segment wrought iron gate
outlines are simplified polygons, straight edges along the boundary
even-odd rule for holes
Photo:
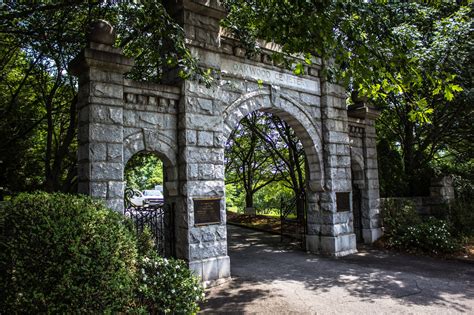
[[[306,227],[306,203],[305,194],[303,191],[300,195],[290,199],[289,200],[281,199],[280,212],[280,228],[281,240],[283,241],[284,237],[287,237],[291,239],[296,240],[299,242],[302,249],[305,249],[306,241],[305,243]]]
[[[173,220],[174,216],[174,204],[165,204],[164,202],[144,205],[145,206],[138,206],[130,202],[130,192],[126,192],[125,197],[125,206],[124,215],[130,217],[134,224],[137,234],[141,234],[146,227],[150,230],[155,244],[155,248],[159,255],[164,256],[174,256],[174,224]]]

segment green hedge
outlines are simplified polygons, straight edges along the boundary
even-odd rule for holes
[[[446,253],[450,253],[461,250],[460,240],[451,233],[452,228],[447,220],[442,220],[431,217],[423,220],[416,211],[412,202],[399,202],[388,200],[382,205],[382,214],[385,236],[387,246],[407,250],[418,250],[433,254]]]
[[[5,206],[1,211],[0,244],[0,261],[3,272],[1,276],[0,291],[4,292],[1,299],[1,309],[7,313],[14,312],[36,313],[41,312],[63,313],[72,310],[79,312],[106,311],[121,311],[124,305],[130,304],[133,296],[137,255],[135,235],[123,224],[123,216],[105,208],[103,204],[87,197],[57,194],[37,193],[20,195]]]
[[[198,302],[202,300],[202,288],[199,281],[191,273],[184,262],[176,260],[163,260],[150,251],[153,245],[149,235],[145,233],[137,238],[131,227],[131,222],[120,214],[106,208],[101,202],[82,196],[58,194],[36,193],[20,195],[0,207],[0,313],[142,313],[154,312],[195,313],[198,309]]]

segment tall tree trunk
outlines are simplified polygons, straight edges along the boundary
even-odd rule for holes
[[[297,218],[298,222],[302,223],[305,222],[305,198],[304,192],[301,189],[296,196],[296,200]]]
[[[252,190],[246,190],[245,203],[246,201],[246,208],[252,208],[254,207],[253,196],[254,194]]]
[[[407,189],[406,194],[413,197],[416,192],[416,176],[414,173],[415,169],[414,148],[414,126],[413,122],[412,122],[407,119],[404,130],[403,158],[404,164],[404,172],[405,178],[407,182]]]

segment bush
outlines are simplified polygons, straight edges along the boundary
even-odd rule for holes
[[[160,257],[150,252],[149,254],[140,258],[139,263],[139,275],[138,296],[139,304],[147,313],[156,314],[164,313],[179,314],[195,314],[199,309],[198,303],[204,299],[204,291],[198,279],[194,277],[186,265],[183,260],[169,259]]]
[[[451,234],[449,226],[446,220],[441,220],[433,218],[429,218],[424,222],[416,211],[413,204],[406,201],[402,202],[388,199],[382,206],[382,215],[386,240],[388,246],[400,249],[409,250],[419,250],[435,254],[442,253],[451,253],[460,250],[460,245],[458,240]]]
[[[396,237],[398,235],[405,233],[408,227],[421,223],[421,219],[415,209],[414,204],[410,201],[405,200],[389,199],[385,199],[382,205],[381,210],[385,236],[386,235],[390,237],[392,236]]]
[[[409,226],[405,232],[397,237],[392,238],[394,245],[400,248],[409,249],[418,249],[426,252],[435,254],[444,253],[450,253],[461,249],[458,240],[451,235],[446,221],[433,218],[429,218],[428,220],[413,226]]]
[[[116,312],[123,310],[125,305],[132,303],[135,285],[137,256],[136,241],[132,231],[123,224],[123,216],[104,207],[102,203],[87,197],[59,194],[34,193],[36,194],[23,194],[13,199],[0,209],[0,266],[2,271],[0,281],[0,309],[5,313],[59,313]]]
[[[452,228],[452,234],[456,236],[463,237],[474,237],[474,203],[464,200],[456,200],[452,203],[451,203],[448,211],[447,220],[449,221]]]
[[[199,309],[198,304],[203,298],[203,290],[199,280],[194,277],[183,261],[158,257],[153,251],[154,245],[150,231],[146,229],[137,237],[131,221],[120,214],[108,209],[100,202],[89,197],[60,194],[34,193],[21,195],[8,202],[0,203],[0,293],[0,313],[115,313],[119,312],[146,313],[196,313]]]

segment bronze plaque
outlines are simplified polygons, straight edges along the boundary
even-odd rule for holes
[[[220,210],[221,198],[203,198],[201,199],[193,199],[194,205],[194,219],[195,225],[200,225],[217,224],[221,222],[220,214]]]
[[[352,210],[350,208],[350,193],[348,192],[336,192],[336,196],[337,210],[339,212],[348,211]]]

